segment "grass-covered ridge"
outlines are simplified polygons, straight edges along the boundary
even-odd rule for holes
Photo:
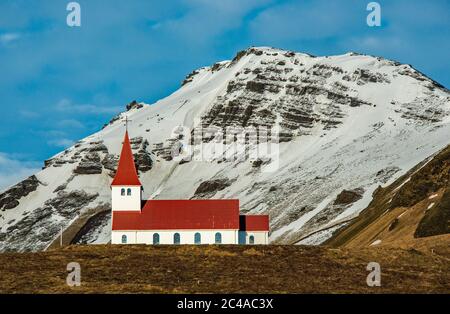
[[[390,185],[385,187],[379,187],[374,193],[373,200],[365,210],[351,223],[334,234],[327,244],[334,246],[366,246],[377,240],[387,243],[382,238],[390,238],[389,243],[392,245],[409,242],[414,238],[450,234],[450,145],[433,157],[419,164],[405,174]]]
[[[434,246],[433,253],[419,248],[406,250],[387,248],[354,249],[294,246],[239,246],[235,245],[207,246],[89,245],[72,245],[65,248],[36,253],[0,253],[0,263],[2,267],[0,274],[0,293],[215,293],[349,293],[426,292],[449,293],[450,269],[448,247]],[[382,267],[382,287],[367,287],[366,280],[368,273],[366,269],[368,262],[377,261]],[[81,287],[70,287],[66,285],[67,267],[68,262],[78,262],[81,267]]]

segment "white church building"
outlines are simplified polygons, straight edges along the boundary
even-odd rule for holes
[[[239,208],[239,200],[233,199],[176,200],[142,200],[142,194],[143,188],[137,173],[129,139],[126,131],[123,143],[117,171],[111,184],[112,200],[112,225],[111,244],[253,244],[268,244],[269,222],[269,215],[240,215]]]

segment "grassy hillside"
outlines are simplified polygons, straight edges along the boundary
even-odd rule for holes
[[[418,165],[392,184],[384,188],[379,187],[375,192],[373,201],[354,221],[334,234],[326,244],[336,247],[341,246],[369,246],[376,241],[379,245],[402,246],[410,245],[419,238],[439,235],[450,234],[450,145],[434,157]]]
[[[36,253],[8,253],[0,254],[0,264],[2,268],[0,275],[0,293],[184,293],[349,293],[426,292],[450,293],[450,254],[448,246],[434,245],[433,252],[419,247],[415,249],[372,248],[358,249],[293,246],[168,246],[72,245],[65,248]],[[380,263],[382,272],[381,287],[367,287],[366,278],[369,272],[365,269],[368,263],[374,261]],[[66,286],[66,267],[69,262],[78,262],[81,266],[81,287]]]

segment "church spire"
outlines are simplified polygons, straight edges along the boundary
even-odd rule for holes
[[[111,184],[112,186],[116,186],[120,185],[125,186],[142,186],[138,176],[134,162],[134,160],[128,135],[128,131],[126,131],[125,134],[119,161],[117,170],[114,178]]]

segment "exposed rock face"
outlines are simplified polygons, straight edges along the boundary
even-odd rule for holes
[[[325,86],[323,80],[327,79],[334,75],[343,76],[346,71],[339,67],[322,64],[317,64],[308,69],[303,64],[298,65],[301,76],[293,73],[293,65],[283,60],[275,59],[260,61],[261,66],[252,69],[246,69],[242,72],[237,73],[235,79],[228,83],[226,95],[218,98],[209,112],[202,117],[202,127],[219,127],[224,131],[227,126],[235,126],[274,127],[277,116],[282,116],[280,138],[281,143],[292,140],[297,134],[308,134],[310,129],[319,123],[323,124],[325,129],[335,128],[345,116],[340,108],[332,103],[353,107],[371,106],[372,104],[349,94],[348,87],[338,83],[330,86]],[[355,73],[355,79],[366,80],[377,82],[382,81],[382,75],[371,75],[366,71]],[[318,99],[325,97],[330,103],[326,106],[318,106]],[[238,60],[245,55],[257,53],[250,50],[238,54],[234,60]],[[269,102],[270,98],[276,98],[277,102]],[[371,78],[376,76],[377,80]]]
[[[110,171],[110,176],[113,177],[116,171],[119,159],[119,156],[114,155],[110,154],[106,154],[102,160],[101,162],[104,168]]]
[[[44,204],[47,206],[51,206],[57,213],[66,218],[72,218],[77,215],[78,211],[98,197],[98,194],[89,194],[84,191],[79,191],[75,190],[70,192],[61,191],[57,193],[57,197],[49,200]]]
[[[182,85],[183,86],[191,82],[192,82],[193,79],[195,75],[199,73],[199,71],[198,70],[194,70],[194,71],[187,75],[185,79],[183,80]]]
[[[144,149],[140,149],[137,153],[134,154],[135,163],[138,170],[138,171],[142,172],[146,172],[152,169],[153,161],[151,155],[148,151]]]
[[[139,103],[135,100],[134,100],[126,106],[126,110],[128,111],[134,109],[139,109],[143,107],[143,104]]]
[[[89,194],[84,191],[73,191],[69,193],[60,190],[56,197],[45,202],[44,206],[36,209],[15,224],[7,228],[5,233],[0,233],[0,239],[2,238],[9,243],[8,247],[4,247],[4,244],[0,246],[0,250],[9,250],[32,251],[44,249],[59,233],[61,225],[54,224],[54,220],[60,217],[70,220],[76,216],[81,209],[97,198],[98,194]],[[25,238],[29,239],[26,246],[22,245]]]
[[[347,205],[355,202],[362,198],[362,195],[364,191],[359,189],[355,189],[357,190],[343,190],[336,198],[334,202],[334,205]]]
[[[7,228],[5,232],[0,233],[0,249],[3,251],[24,251],[41,250],[45,248],[46,244],[50,242],[59,231],[60,227],[58,225],[51,222],[52,208],[48,206],[46,207],[41,207],[34,209],[30,215],[26,216],[15,224]],[[29,239],[24,246],[24,239]],[[6,242],[9,245],[5,246]]]
[[[14,208],[19,205],[19,200],[23,197],[36,190],[40,183],[36,176],[32,175],[23,181],[17,184],[6,191],[0,195],[0,210],[10,209]]]
[[[232,181],[226,178],[222,178],[224,179],[217,179],[205,181],[200,184],[196,190],[194,194],[194,198],[205,198],[209,196],[209,197],[213,195],[217,192],[222,190],[231,185]]]
[[[135,162],[136,168],[136,169],[141,172],[146,172],[152,169],[153,164],[153,160],[151,154],[147,149],[149,145],[148,141],[143,139],[142,137],[137,137],[130,140],[132,147],[133,151],[138,151],[133,154]]]
[[[102,172],[102,164],[100,160],[100,156],[97,153],[93,152],[95,153],[90,153],[84,157],[78,165],[73,171],[76,174],[86,174],[84,175],[93,174],[101,174]]]
[[[93,242],[93,240],[100,236],[102,230],[107,226],[109,221],[111,217],[111,212],[109,209],[108,211],[104,211],[95,215],[90,218],[87,222],[79,231],[72,240],[70,244],[88,244]]]

